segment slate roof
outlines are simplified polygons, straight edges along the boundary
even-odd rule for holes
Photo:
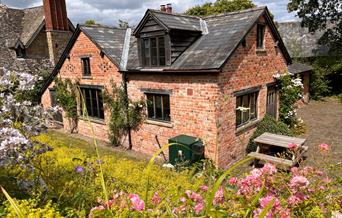
[[[296,62],[291,63],[293,64],[288,65],[288,69],[289,73],[294,74],[296,74],[304,72],[308,72],[313,70],[313,67],[312,67],[308,65]]]
[[[278,29],[288,50],[292,57],[308,57],[323,56],[327,56],[329,51],[329,47],[322,45],[318,45],[318,41],[324,32],[318,31],[313,34],[309,32],[307,28],[301,27],[301,22],[294,22],[290,22],[278,23]]]
[[[180,55],[172,65],[168,67],[162,67],[166,70],[174,71],[189,70],[197,70],[220,69],[233,53],[236,48],[253,26],[260,16],[264,14],[269,18],[269,13],[267,7],[259,7],[241,11],[206,17],[201,18],[205,21],[208,30],[208,34],[204,34]],[[152,10],[147,11],[155,17],[162,20],[163,24],[170,29],[182,27],[187,30],[196,30],[201,29],[201,19],[197,17],[173,14]],[[140,70],[139,61],[137,51],[137,45],[135,37],[131,36],[131,47],[128,59],[127,70]],[[278,41],[289,64],[291,59],[275,27],[274,26],[273,32]],[[179,21],[184,21],[184,22],[177,25]]]
[[[124,42],[126,31],[126,29],[114,28],[107,27],[101,26],[80,26],[80,28],[100,49],[100,50],[118,66],[119,66],[121,59]]]

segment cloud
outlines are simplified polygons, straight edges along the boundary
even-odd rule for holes
[[[117,24],[119,19],[127,21],[132,25],[136,25],[144,15],[145,12],[148,8],[159,9],[160,4],[172,3],[175,12],[182,13],[192,6],[198,5],[208,1],[208,0],[169,0],[165,2],[157,0],[80,0],[66,0],[69,18],[75,23],[84,23],[87,19],[92,19],[99,23],[113,26]],[[294,13],[287,13],[287,6],[288,0],[254,0],[254,4],[261,6],[266,4],[277,21],[287,21],[295,19]],[[42,5],[42,0],[3,0],[3,3],[9,6],[19,8],[33,7],[34,6]],[[215,0],[209,0],[213,2]]]

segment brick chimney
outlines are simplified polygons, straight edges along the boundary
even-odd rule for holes
[[[67,13],[65,0],[43,0],[44,10],[45,14],[46,30],[50,31],[51,30],[57,30],[68,31],[69,29]]]
[[[65,0],[43,0],[44,11],[45,15],[45,25],[47,37],[48,47],[51,64],[55,65],[57,63],[67,44],[72,34],[72,33],[69,29],[69,24],[68,20]]]
[[[172,14],[172,4],[170,3],[169,2],[166,6],[166,13],[168,13]]]
[[[160,5],[160,11],[162,12],[166,12],[166,8],[165,5]]]

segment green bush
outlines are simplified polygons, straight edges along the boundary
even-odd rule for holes
[[[310,97],[315,100],[320,100],[325,96],[329,95],[331,90],[331,87],[329,86],[329,82],[326,76],[327,72],[326,73],[327,69],[326,68],[315,65],[315,69],[313,71],[311,75],[310,82]]]
[[[255,138],[259,137],[261,135],[266,132],[283,135],[291,136],[293,135],[291,131],[287,125],[279,121],[277,121],[272,117],[268,115],[267,115],[263,118],[264,119],[257,124],[257,128],[256,130],[250,139],[249,143],[247,147],[247,153],[249,153],[255,151],[256,151],[257,145],[253,142]]]

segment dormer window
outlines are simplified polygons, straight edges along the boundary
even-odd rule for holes
[[[19,46],[20,47],[18,47],[15,49],[17,58],[24,58],[26,55],[25,49]]]
[[[166,64],[165,42],[165,38],[164,36],[160,36],[158,37],[142,38],[141,43],[142,43],[141,47],[142,55],[142,63],[144,67],[152,67],[165,66]]]
[[[263,24],[257,24],[257,49],[264,49],[264,41],[265,29],[265,25]]]

